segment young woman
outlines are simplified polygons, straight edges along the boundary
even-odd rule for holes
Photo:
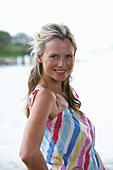
[[[94,149],[95,141],[95,132],[94,127],[90,121],[80,110],[81,102],[80,102],[76,93],[70,84],[70,76],[72,72],[74,64],[75,59],[75,55],[77,48],[76,43],[74,37],[70,31],[68,27],[62,24],[49,24],[43,26],[40,33],[35,34],[34,38],[35,42],[34,47],[32,53],[35,59],[35,64],[31,72],[28,83],[29,90],[28,93],[28,101],[26,107],[26,113],[28,120],[24,132],[20,150],[20,156],[22,160],[26,165],[29,170],[79,170],[84,169],[82,170],[98,169],[103,170],[104,167],[98,154]]]

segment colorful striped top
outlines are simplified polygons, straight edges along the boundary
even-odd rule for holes
[[[45,128],[45,131],[43,139],[41,146],[41,150],[45,159],[47,165],[49,170],[72,170],[75,166],[76,168],[78,167],[83,169],[84,170],[103,170],[105,169],[99,155],[94,148],[95,144],[95,129],[93,125],[89,119],[84,114],[82,115],[78,113],[74,110],[70,108],[59,113],[58,116],[53,119],[49,122],[47,124]],[[43,88],[44,87],[41,87],[31,93],[29,100],[29,108],[30,110],[32,106],[35,98],[35,96],[39,90]]]

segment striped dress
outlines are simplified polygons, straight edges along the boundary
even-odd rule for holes
[[[94,148],[95,144],[95,128],[89,119],[84,115],[82,115],[78,113],[74,110],[70,108],[59,113],[58,116],[53,119],[49,122],[47,124],[45,128],[45,131],[43,139],[41,146],[41,150],[44,157],[49,170],[70,170],[75,167],[78,167],[83,169],[84,170],[103,170],[105,169],[101,160],[98,154]],[[39,90],[43,88],[44,87],[41,87],[36,90],[32,92],[30,96],[28,105],[30,110],[32,106],[35,98],[35,96]]]

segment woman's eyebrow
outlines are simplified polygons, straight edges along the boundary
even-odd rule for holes
[[[58,57],[58,54],[56,53],[49,53],[48,56],[57,55]]]

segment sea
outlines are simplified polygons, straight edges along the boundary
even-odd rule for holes
[[[99,154],[103,162],[106,169],[109,170],[113,170],[113,51],[105,51],[103,52],[93,53],[87,56],[83,59],[75,59],[75,65],[73,71],[71,80],[71,84],[77,93],[82,104],[80,109],[87,115],[94,125],[96,134],[95,139],[95,148]],[[18,64],[20,65],[0,66],[0,170],[27,170],[26,166],[22,162],[19,155],[20,146],[24,129],[26,122],[25,109],[24,111],[25,105],[25,98],[28,90],[27,83],[30,72],[32,66],[28,64],[24,65]]]

